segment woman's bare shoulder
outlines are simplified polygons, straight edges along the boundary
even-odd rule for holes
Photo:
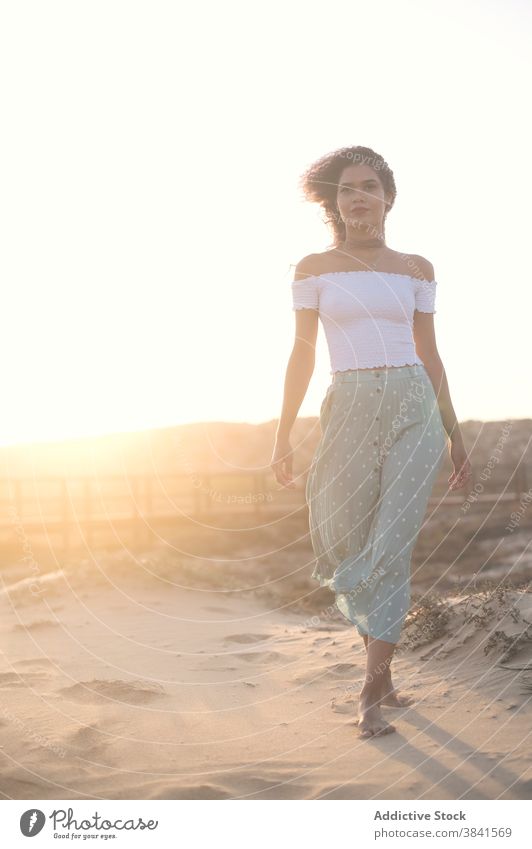
[[[404,267],[404,273],[412,277],[419,279],[423,279],[431,281],[434,280],[434,268],[428,259],[420,255],[398,252],[394,252],[398,258],[398,262]]]
[[[322,251],[321,253],[313,254],[309,254],[300,259],[295,268],[294,275],[294,280],[304,280],[305,277],[316,277],[324,272],[322,271],[326,266],[327,257],[333,252],[330,251]]]

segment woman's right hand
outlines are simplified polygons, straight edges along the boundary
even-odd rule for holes
[[[293,450],[288,439],[281,440],[277,439],[274,446],[272,460],[270,465],[275,475],[276,481],[285,487],[294,489],[296,486],[293,480],[292,474],[293,464]]]

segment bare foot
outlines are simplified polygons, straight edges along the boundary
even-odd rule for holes
[[[359,697],[358,714],[358,720],[357,724],[361,737],[368,738],[366,737],[380,736],[392,732],[396,730],[394,726],[384,720],[381,714],[379,700],[379,696],[362,690]]]
[[[399,708],[408,706],[414,703],[415,699],[411,696],[398,694],[393,685],[390,677],[383,682],[382,689],[382,694],[379,700],[379,704]]]

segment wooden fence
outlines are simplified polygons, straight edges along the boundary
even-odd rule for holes
[[[188,474],[163,475],[121,475],[0,479],[0,540],[5,541],[18,539],[20,544],[36,535],[43,535],[49,543],[67,550],[74,542],[92,544],[103,533],[108,540],[114,536],[117,542],[131,536],[134,540],[147,542],[163,528],[185,522],[222,524],[230,517],[257,523],[307,510],[305,499],[306,475],[300,476],[295,489],[282,488],[269,471],[237,475],[230,473],[195,475],[193,482]],[[463,490],[447,494],[436,486],[429,504],[462,504],[470,497],[477,504],[507,503],[508,513],[521,504],[528,491],[526,467],[518,467],[505,491],[499,493],[487,492],[473,481]]]

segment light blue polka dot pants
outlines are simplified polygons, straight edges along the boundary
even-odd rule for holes
[[[309,509],[309,530],[316,561],[312,577],[335,592],[337,609],[363,634],[397,644],[410,602],[410,575],[411,555],[421,527],[436,476],[447,452],[447,439],[433,386],[424,365],[399,366],[336,372],[324,398],[320,412],[321,437],[311,464],[306,485],[306,498]]]

